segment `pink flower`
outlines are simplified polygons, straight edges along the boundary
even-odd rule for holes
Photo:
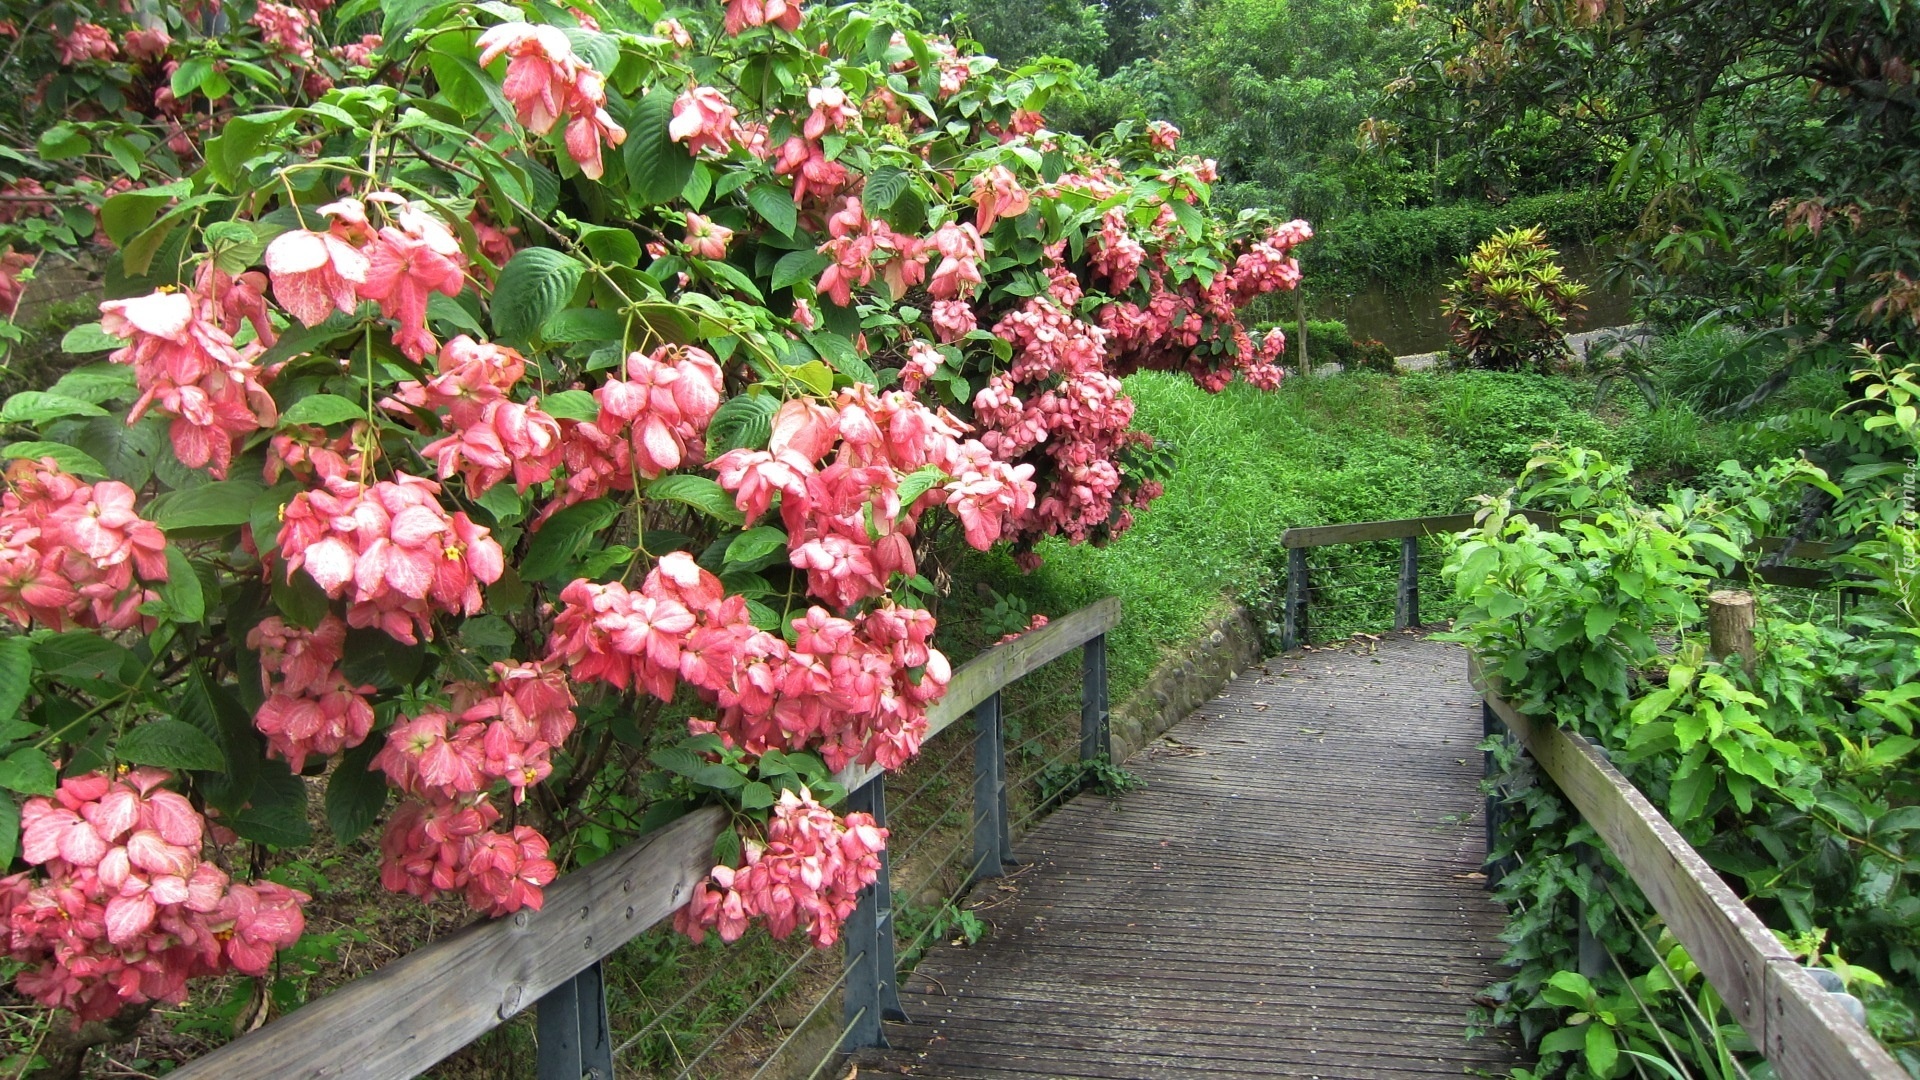
[[[332,50],[333,55],[348,67],[371,67],[374,55],[384,42],[380,34],[365,34],[358,41],[336,46]]]
[[[691,211],[686,211],[685,218],[687,233],[686,242],[691,253],[697,257],[714,260],[724,259],[727,245],[733,234],[732,230],[714,223],[709,219]]]
[[[697,86],[680,94],[675,100],[669,125],[669,134],[672,141],[687,143],[690,154],[697,156],[705,149],[712,149],[723,155],[740,138],[736,120],[738,114],[721,91],[710,87]]]
[[[51,458],[38,462],[22,459],[10,465],[7,474],[8,489],[0,497],[0,611],[23,627],[36,621],[58,631],[72,625],[111,630],[129,629],[143,622],[138,607],[155,596],[148,585],[168,580],[164,535],[134,511],[135,492],[115,480],[88,485],[61,472]]]
[[[519,122],[536,135],[546,136],[559,121],[566,120],[565,141],[569,154],[589,179],[598,179],[603,173],[601,145],[619,146],[625,139],[625,130],[613,121],[607,110],[603,76],[577,55],[563,32],[557,27],[516,22],[496,25],[479,38],[479,63],[484,67],[503,54],[511,57],[501,93],[514,105]]]
[[[306,326],[317,326],[336,310],[350,315],[358,305],[358,290],[366,284],[371,263],[366,255],[331,232],[319,233],[301,229],[283,233],[272,241],[265,251],[265,261],[272,279],[275,298],[292,315]]]
[[[1014,176],[1005,166],[996,165],[973,177],[974,198],[977,209],[977,232],[982,235],[988,234],[999,217],[1016,217],[1026,212],[1030,204],[1030,197]]]
[[[431,635],[433,613],[476,614],[483,606],[479,586],[497,581],[505,569],[501,546],[461,511],[449,517],[436,499],[439,486],[422,478],[395,473],[395,479],[366,486],[344,479],[327,480],[325,488],[299,493],[285,509],[277,546],[289,576],[303,567],[330,597],[348,599],[347,623],[352,626],[377,626],[399,641],[416,643],[415,629]]]
[[[310,59],[313,53],[313,44],[308,36],[313,22],[308,13],[298,8],[276,3],[271,0],[260,0],[250,21],[255,26],[261,29],[263,37],[268,44],[302,59]]]
[[[1171,153],[1176,150],[1181,133],[1177,127],[1164,121],[1154,120],[1147,125],[1147,132],[1150,144],[1156,149]]]
[[[129,31],[123,38],[124,50],[129,57],[138,61],[149,62],[157,60],[164,56],[172,41],[171,37],[162,26],[149,29],[145,28]]]
[[[735,37],[749,27],[772,25],[791,32],[797,29],[802,19],[802,12],[798,0],[728,0],[724,22],[726,33]]]
[[[562,461],[562,437],[559,422],[533,406],[498,398],[483,405],[478,416],[469,418],[458,430],[420,449],[422,456],[437,463],[439,479],[445,480],[458,472],[463,478],[468,496],[479,496],[512,474],[516,489],[524,493],[530,485],[547,480]]]
[[[59,60],[62,65],[71,66],[88,60],[111,60],[117,53],[111,31],[98,24],[87,22],[79,22],[58,41]]]
[[[804,138],[811,141],[820,139],[824,134],[843,130],[857,122],[859,115],[857,108],[850,102],[843,90],[838,87],[816,87],[808,91],[808,101],[811,111],[802,128]]]
[[[16,987],[45,1005],[69,1009],[81,1020],[108,1018],[127,1005],[184,1001],[189,979],[235,972],[264,975],[276,951],[293,943],[303,930],[305,894],[278,885],[233,883],[216,865],[201,860],[205,823],[186,798],[161,787],[170,777],[157,769],[134,769],[117,780],[95,773],[64,779],[52,798],[32,798],[21,808],[23,858],[36,869],[0,880],[0,915],[9,933],[11,957],[24,965]]]
[[[675,927],[699,943],[708,929],[716,929],[724,941],[737,940],[752,919],[762,919],[773,936],[785,938],[797,929],[805,931],[816,948],[828,948],[837,941],[841,924],[852,914],[860,891],[876,879],[889,831],[878,827],[870,815],[855,812],[842,820],[818,804],[804,787],[799,793],[784,791],[768,825],[766,844],[748,843],[743,867],[716,866],[675,919]]]
[[[390,197],[400,204],[394,224],[382,227],[364,250],[369,262],[365,280],[356,286],[360,298],[377,301],[383,314],[400,324],[393,341],[408,358],[417,361],[438,348],[438,343],[426,326],[426,309],[429,295],[434,292],[457,297],[464,284],[465,257],[449,228],[427,209]]]

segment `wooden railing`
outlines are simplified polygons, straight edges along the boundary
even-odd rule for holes
[[[1395,600],[1394,630],[1402,630],[1420,623],[1419,569],[1419,540],[1424,537],[1455,534],[1474,527],[1476,514],[1459,514],[1292,528],[1284,532],[1281,545],[1289,552],[1283,614],[1282,651],[1287,651],[1312,642],[1309,602],[1312,590],[1307,549],[1347,544],[1400,539],[1401,555]],[[1820,589],[1834,586],[1837,577],[1829,570],[1784,565],[1760,568],[1753,576],[1766,583],[1804,589]],[[1572,516],[1524,509],[1517,514],[1543,529],[1553,529]],[[1793,546],[1793,558],[1821,561],[1829,555],[1829,545],[1804,541]],[[1755,547],[1769,554],[1786,541],[1765,537]]]
[[[1906,1080],[1907,1074],[1874,1037],[1789,953],[1769,929],[1644,796],[1590,741],[1545,719],[1520,713],[1502,697],[1499,678],[1470,664],[1470,678],[1483,695],[1488,733],[1506,728],[1589,823],[1678,939],[1737,1021],[1783,1080]]]
[[[542,909],[479,923],[415,951],[173,1072],[178,1080],[330,1079],[407,1080],[537,1002],[539,1080],[613,1080],[612,1050],[601,967],[604,957],[678,910],[712,865],[712,846],[727,822],[724,810],[711,806],[688,815],[549,886]],[[1001,689],[1074,648],[1083,647],[1081,760],[1105,760],[1111,754],[1104,634],[1120,622],[1120,601],[1110,597],[990,649],[954,671],[945,695],[928,710],[928,740],[972,711],[975,718],[974,848],[970,879],[999,875],[1011,857],[1007,815],[1005,747],[999,709]],[[845,947],[843,1049],[885,1045],[881,1020],[899,1016],[889,868],[883,855],[880,879],[861,894],[859,909],[842,930]],[[846,809],[868,811],[885,824],[884,778],[879,768],[855,765],[835,777],[849,792]]]

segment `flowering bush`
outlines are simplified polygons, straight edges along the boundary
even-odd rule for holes
[[[1012,544],[1030,566],[1041,537],[1104,541],[1159,492],[1153,442],[1135,429],[1117,376],[1142,367],[1187,371],[1206,386],[1278,383],[1282,335],[1253,340],[1236,312],[1256,295],[1295,286],[1306,223],[1206,217],[1212,163],[1177,156],[1177,130],[1128,124],[1092,143],[1048,130],[1040,110],[1068,76],[1047,64],[1011,72],[915,30],[908,12],[731,0],[723,15],[496,4],[263,3],[227,5],[216,37],[196,9],[146,19],[60,7],[38,17],[61,47],[33,84],[41,156],[6,181],[0,234],[46,255],[82,250],[95,230],[112,248],[100,321],[68,335],[69,351],[106,355],[4,405],[8,489],[0,506],[0,611],[22,632],[0,641],[0,713],[12,713],[0,786],[25,796],[27,874],[8,880],[14,953],[38,965],[22,989],[87,1017],[181,994],[185,978],[230,968],[246,972],[299,931],[300,893],[209,877],[203,843],[306,844],[306,777],[325,778],[325,815],[343,843],[379,824],[384,886],[427,899],[451,893],[490,916],[530,907],[580,845],[585,808],[648,757],[653,818],[717,797],[736,809],[712,876],[677,924],[732,940],[752,920],[829,945],[876,866],[886,833],[862,815],[835,816],[832,772],[858,762],[896,769],[915,754],[949,675],[920,566],[939,543]],[[163,851],[90,806],[132,798],[163,809]],[[80,941],[35,935],[51,889]]]

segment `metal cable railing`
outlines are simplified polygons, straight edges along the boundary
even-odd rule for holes
[[[913,788],[894,805],[885,796],[883,777],[872,770],[848,769],[846,811],[866,811],[893,833],[878,882],[862,893],[859,908],[844,926],[835,977],[823,982],[818,950],[809,948],[796,956],[743,1007],[714,1020],[691,1054],[681,1055],[682,1034],[672,1035],[674,1064],[659,1075],[676,1080],[735,1074],[759,1080],[778,1075],[819,1075],[853,1048],[883,1045],[882,1021],[901,1019],[897,985],[904,961],[910,963],[934,936],[953,924],[955,902],[979,879],[1000,876],[1011,861],[1010,834],[1070,794],[1070,787],[1035,790],[1019,822],[1010,821],[1007,793],[1023,791],[1076,756],[1104,761],[1109,753],[1104,633],[1117,619],[1117,605],[1109,601],[1052,623],[1007,645],[1014,657],[987,668],[994,681],[967,687],[959,670],[948,686],[948,702],[958,698],[968,710],[946,715],[927,737],[971,714],[971,750],[947,743],[943,758],[912,779]],[[1002,712],[1000,689],[1076,647],[1082,647],[1080,738],[1039,765],[1009,777],[1009,764],[1038,758],[1068,736],[1047,724],[1010,746],[1005,731],[1016,715]],[[724,998],[723,966],[715,966],[649,1018],[645,1026],[622,1039],[615,1054],[622,1057],[702,999]],[[962,761],[973,762],[972,799],[949,796],[957,769]],[[803,1007],[782,1005],[792,1022],[765,1021],[775,1002],[804,987]],[[892,898],[894,877],[902,871],[913,878],[902,895],[919,900],[896,912]],[[818,1030],[836,1000],[842,1009],[838,1035]],[[913,924],[896,951],[896,914]],[[763,1029],[777,1038],[765,1052],[752,1049]],[[823,1053],[814,1038],[833,1038]],[[901,817],[911,811],[910,837]]]

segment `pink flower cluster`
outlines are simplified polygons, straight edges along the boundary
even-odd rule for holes
[[[801,24],[803,14],[799,0],[727,0],[724,28],[729,35],[736,36],[748,28],[769,25],[792,32]]]
[[[117,780],[98,773],[65,779],[52,798],[30,798],[21,809],[21,856],[39,869],[0,879],[0,918],[8,928],[10,956],[28,965],[15,984],[24,993],[45,1005],[68,1009],[81,1021],[110,1018],[128,1004],[185,1001],[187,980],[234,971],[255,976],[266,974],[277,950],[292,944],[303,932],[306,894],[269,882],[238,884],[212,862],[202,861],[203,819],[185,798],[162,787],[168,773],[137,768]]]
[[[206,467],[215,478],[225,478],[238,440],[278,421],[277,408],[254,361],[273,338],[256,281],[228,279],[208,262],[195,288],[100,303],[103,330],[130,343],[110,355],[111,361],[132,365],[141,394],[128,418],[131,423],[153,407],[172,419],[169,432],[177,458],[190,467]],[[234,343],[242,310],[253,316],[257,339],[243,347]]]
[[[821,141],[794,134],[782,143],[774,157],[774,171],[776,175],[794,177],[794,199],[796,206],[818,208],[823,214],[842,193],[857,187],[859,178],[838,161],[830,160]]]
[[[311,59],[314,48],[310,35],[314,20],[307,12],[297,7],[276,3],[271,0],[260,0],[250,22],[262,31],[262,36],[267,43],[303,61]]]
[[[727,943],[737,940],[753,918],[763,919],[774,937],[787,938],[797,929],[805,932],[816,947],[827,948],[837,942],[840,927],[855,908],[859,891],[877,879],[888,831],[877,826],[870,814],[854,813],[841,820],[804,790],[783,792],[769,823],[766,845],[748,841],[742,867],[715,866],[708,881],[697,886],[692,900],[675,915],[675,927],[698,943],[711,928]]]
[[[535,135],[546,136],[560,121],[566,121],[565,142],[568,152],[587,178],[595,181],[603,175],[602,145],[618,147],[625,140],[626,132],[608,113],[603,77],[575,53],[563,30],[553,26],[516,22],[497,25],[480,36],[478,62],[484,67],[503,55],[511,57],[501,92],[514,105],[519,122]]]
[[[431,638],[433,612],[474,615],[483,607],[480,586],[500,579],[505,559],[499,543],[461,511],[449,516],[437,500],[439,484],[399,472],[394,479],[369,485],[342,478],[327,479],[322,488],[299,493],[285,508],[277,546],[289,577],[302,568],[332,598],[348,598],[347,622],[356,627],[377,626],[395,639],[413,645],[417,631]]]
[[[107,480],[88,485],[61,471],[52,459],[15,461],[6,472],[7,491],[0,493],[0,611],[23,628],[35,622],[57,631],[73,626],[112,630],[129,629],[142,623],[138,608],[156,595],[149,586],[168,579],[164,535],[134,510],[135,492],[123,483]]]
[[[351,313],[361,299],[375,301],[384,315],[398,322],[393,341],[408,358],[417,362],[440,347],[426,325],[426,308],[432,292],[457,297],[464,285],[467,260],[450,228],[428,208],[383,191],[370,197],[370,201],[390,206],[391,223],[375,229],[360,199],[345,199],[319,208],[334,219],[327,233],[293,230],[276,237],[265,256],[276,299],[304,324],[315,326],[335,310]]]
[[[496,831],[502,813],[490,801],[493,789],[504,781],[516,804],[524,800],[526,788],[551,774],[551,751],[563,743],[575,728],[574,701],[566,673],[543,665],[495,663],[491,682],[452,687],[453,711],[429,710],[395,725],[371,765],[408,796],[393,816],[381,841],[383,887],[430,901],[441,892],[462,891],[471,908],[496,916],[543,904],[542,888],[557,875],[545,837],[527,825]]]
[[[563,457],[561,423],[532,403],[515,402],[508,395],[524,373],[524,360],[515,350],[460,335],[446,343],[437,357],[438,375],[427,383],[402,383],[387,405],[401,404],[421,411],[446,408],[449,433],[421,448],[422,457],[435,462],[441,480],[460,474],[468,495],[477,497],[511,475],[519,492],[550,478]]]
[[[58,53],[60,64],[68,66],[91,60],[110,60],[118,53],[111,31],[101,25],[84,21],[78,23],[58,40]]]
[[[830,256],[835,261],[825,268],[817,284],[817,292],[843,307],[852,304],[851,289],[868,286],[878,272],[896,300],[925,279],[926,263],[930,255],[916,238],[895,232],[883,219],[867,219],[860,200],[849,197],[842,208],[828,219],[829,239],[818,247],[818,253]]]
[[[678,95],[674,103],[668,132],[672,141],[687,143],[689,153],[697,157],[705,149],[711,149],[724,156],[734,144],[743,142],[743,134],[737,121],[738,111],[731,105],[723,92],[712,87],[696,86]]]
[[[722,402],[723,373],[712,356],[700,348],[666,345],[648,354],[636,352],[628,356],[625,379],[613,378],[594,392],[600,409],[596,420],[562,422],[562,458],[569,472],[558,499],[548,506],[543,517],[565,506],[616,491],[633,490],[635,473],[648,480],[704,455],[702,439],[709,421]]]
[[[1031,201],[1029,193],[1021,186],[1014,174],[1003,165],[995,165],[974,177],[972,183],[977,214],[976,227],[980,235],[988,234],[1000,217],[1018,217],[1029,209]]]
[[[347,625],[331,613],[313,630],[287,624],[280,616],[270,616],[248,632],[247,645],[258,654],[265,700],[256,713],[255,726],[267,738],[269,753],[285,759],[295,773],[301,772],[309,755],[328,757],[366,741],[375,719],[368,698],[375,688],[350,684],[338,666],[343,656]]]

